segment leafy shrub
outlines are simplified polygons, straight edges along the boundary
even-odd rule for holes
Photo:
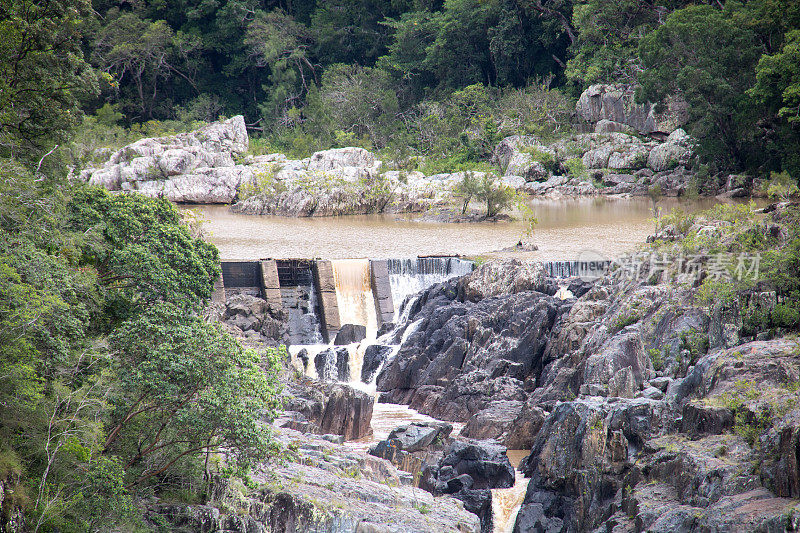
[[[800,190],[796,180],[792,178],[788,172],[784,171],[779,173],[772,171],[770,181],[765,184],[766,188],[766,193],[769,198],[785,201],[794,196],[800,194]]]
[[[563,162],[564,169],[566,170],[568,176],[580,179],[584,179],[586,176],[586,168],[581,158],[571,158]]]
[[[281,164],[273,164],[263,172],[256,174],[254,183],[243,183],[240,187],[238,193],[238,199],[243,200],[255,196],[263,194],[269,196],[276,195],[287,190],[285,184],[276,177],[281,168]]]

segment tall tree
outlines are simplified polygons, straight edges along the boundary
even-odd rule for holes
[[[71,128],[80,123],[81,117],[80,100],[82,95],[94,94],[98,86],[96,75],[84,58],[81,48],[81,27],[83,17],[91,17],[89,0],[0,0],[0,155],[34,161],[48,152],[54,144],[62,143],[68,138]]]
[[[680,93],[690,105],[690,131],[700,142],[701,149],[706,157],[724,166],[744,167],[753,164],[758,151],[754,143],[754,123],[758,113],[744,92],[754,83],[754,68],[759,55],[753,33],[736,22],[728,13],[711,6],[691,6],[672,13],[661,26],[641,40],[639,50],[645,70],[639,77],[642,89],[637,93],[640,99],[658,102],[671,93]]]

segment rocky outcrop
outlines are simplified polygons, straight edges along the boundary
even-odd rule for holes
[[[385,366],[378,376],[377,387],[384,400],[409,404],[416,409],[437,418],[448,420],[465,420],[497,401],[523,401],[526,397],[525,388],[536,381],[549,332],[565,305],[563,301],[536,291],[524,291],[502,297],[489,297],[473,302],[463,297],[470,292],[468,280],[460,288],[458,281],[453,280],[426,290],[410,312],[410,320],[415,321],[416,328],[403,344],[394,359]],[[482,272],[476,272],[476,279],[480,279]]]
[[[373,406],[373,398],[366,393],[340,383],[320,382],[315,382],[295,384],[287,388],[287,397],[284,403],[285,411],[284,416],[276,423],[281,426],[309,433],[341,435],[347,440],[355,440],[371,434],[371,422]]]
[[[142,139],[115,152],[102,167],[83,170],[80,175],[83,180],[95,185],[99,185],[113,191],[137,191],[148,196],[157,197],[161,196],[176,202],[215,203],[230,203],[234,199],[241,184],[252,182],[254,173],[250,167],[236,164],[236,158],[248,150],[249,140],[242,115],[227,120],[210,124],[198,130],[169,137]]]
[[[408,306],[409,324],[398,324],[392,342],[406,339],[376,380],[384,399],[402,403],[436,417],[466,423],[461,436],[492,439],[510,448],[527,448],[532,451],[520,467],[530,480],[514,531],[666,531],[791,530],[799,508],[800,408],[797,404],[796,383],[800,382],[800,361],[795,341],[782,339],[742,342],[742,318],[720,304],[700,307],[692,284],[661,282],[669,276],[646,265],[636,274],[618,269],[587,287],[576,287],[576,298],[556,299],[553,281],[534,264],[484,264],[469,276],[429,288]],[[479,513],[487,503],[472,480],[448,470],[441,477],[437,470],[430,483],[464,497],[467,507]],[[724,223],[698,218],[693,227],[708,227],[713,234]],[[438,464],[429,463],[422,468],[434,471]]]
[[[683,101],[675,97],[667,99],[665,112],[658,113],[654,104],[636,104],[634,91],[622,86],[597,84],[589,87],[581,94],[576,105],[576,110],[579,117],[588,122],[594,124],[597,132],[612,131],[622,131],[626,126],[644,134],[657,132],[670,133],[687,121],[688,117],[688,105]]]
[[[371,383],[376,376],[378,371],[386,361],[389,355],[392,351],[393,347],[384,345],[372,344],[365,349],[363,357],[361,380],[364,383]]]
[[[210,490],[210,501],[204,505],[191,505],[151,501],[147,502],[146,519],[149,524],[174,531],[200,531],[212,533],[251,533],[317,531],[336,533],[365,532],[404,533],[410,531],[425,533],[478,533],[481,529],[478,517],[466,511],[460,501],[447,497],[435,497],[428,492],[411,486],[408,477],[399,472],[388,462],[372,456],[350,451],[288,430],[282,430],[277,439],[285,446],[293,444],[297,460],[271,463],[257,469],[251,476],[257,488],[251,489],[216,478]]]
[[[334,341],[334,345],[341,346],[356,343],[366,338],[366,327],[362,325],[348,324],[344,324],[337,333]]]
[[[288,331],[285,313],[281,310],[275,310],[261,296],[257,291],[249,292],[245,290],[227,289],[225,302],[213,303],[209,309],[209,314],[221,322],[233,335],[251,344],[273,346],[285,343],[288,337]]]
[[[454,440],[437,463],[425,465],[419,486],[436,495],[448,495],[464,502],[464,508],[480,517],[482,533],[489,533],[493,530],[491,497],[490,489],[511,487],[514,483],[514,471],[506,455],[506,449],[489,441],[472,441]]]
[[[445,447],[450,441],[449,437],[453,429],[452,425],[442,422],[417,422],[399,427],[391,431],[387,439],[380,441],[369,450],[370,454],[387,460],[400,469],[413,475],[415,480],[415,485],[419,483],[421,473],[425,464],[439,461]]]
[[[681,129],[677,129],[662,143],[655,140],[643,140],[621,124],[603,119],[599,124],[603,127],[596,133],[574,135],[547,145],[530,136],[512,136],[501,141],[495,150],[494,159],[499,163],[506,163],[503,182],[536,195],[560,196],[630,194],[644,196],[652,185],[659,185],[666,195],[681,195],[692,178],[692,173],[686,170],[694,154],[691,140]]]

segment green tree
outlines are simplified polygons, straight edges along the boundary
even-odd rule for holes
[[[103,189],[86,187],[76,192],[69,204],[70,227],[84,235],[82,245],[82,264],[95,267],[100,281],[107,291],[107,309],[113,317],[126,318],[157,302],[170,302],[190,310],[196,309],[211,296],[214,281],[220,272],[218,250],[212,245],[192,237],[187,228],[181,224],[180,214],[174,205],[163,199],[150,199],[138,194],[112,195]]]
[[[700,148],[704,155],[722,165],[739,167],[751,165],[758,151],[754,141],[754,124],[756,113],[745,92],[754,82],[753,69],[758,58],[758,50],[752,32],[736,23],[729,14],[711,6],[691,6],[672,13],[664,24],[641,40],[639,50],[645,69],[639,77],[641,89],[636,96],[642,101],[661,102],[668,94],[680,92],[690,105],[690,132],[700,143]]]
[[[121,325],[112,335],[111,344],[114,351],[118,390],[114,397],[115,411],[105,446],[106,451],[119,453],[135,473],[134,484],[166,472],[183,458],[205,453],[225,453],[231,465],[247,467],[266,458],[269,451],[270,434],[268,422],[275,418],[279,406],[277,374],[280,353],[273,349],[268,350],[264,360],[254,351],[245,349],[227,333],[172,304],[160,303]]]
[[[466,214],[466,212],[472,199],[477,197],[479,195],[481,183],[472,171],[466,171],[462,180],[457,186],[455,190],[456,196],[461,200],[462,204],[461,214]]]
[[[285,126],[291,125],[293,117],[290,112],[294,108],[301,108],[304,104],[304,99],[310,89],[317,81],[316,69],[310,58],[310,48],[313,44],[310,30],[282,11],[278,10],[265,14],[259,14],[248,27],[245,42],[251,49],[257,66],[269,68],[268,83],[263,86],[267,101],[259,106],[265,117],[281,119]]]
[[[184,72],[182,66],[183,61],[197,51],[200,44],[199,39],[180,33],[176,34],[164,20],[152,21],[141,18],[135,13],[112,10],[107,15],[108,21],[98,33],[94,44],[93,59],[103,70],[114,75],[122,89],[127,89],[131,83],[132,94],[122,91],[128,98],[121,101],[126,104],[135,99],[135,105],[126,106],[129,112],[134,113],[141,119],[150,119],[160,115],[156,108],[169,103],[159,93],[174,78],[180,78],[189,83],[198,94],[197,84],[193,78],[197,70]]]
[[[486,204],[486,218],[493,218],[502,212],[502,211],[511,207],[516,196],[516,193],[512,187],[496,182],[496,177],[492,174],[486,174],[480,178],[476,195],[476,199]]]
[[[389,77],[386,72],[374,68],[349,65],[333,65],[324,72],[320,87],[309,96],[309,103],[306,113],[308,117],[308,129],[332,141],[337,130],[351,133],[358,137],[367,137],[377,146],[385,146],[389,129],[398,109],[398,102]]]
[[[80,100],[82,96],[94,94],[98,87],[96,75],[84,58],[81,47],[81,26],[83,17],[90,17],[90,6],[88,0],[54,0],[43,2],[32,0],[1,0],[0,5],[0,156],[17,158],[34,164],[55,145],[68,139],[71,128],[79,124],[81,119]]]

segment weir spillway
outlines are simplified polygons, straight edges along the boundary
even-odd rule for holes
[[[408,297],[436,283],[470,273],[474,268],[474,262],[455,257],[436,256],[395,259],[349,259],[343,260],[265,259],[249,261],[222,261],[222,277],[215,285],[215,300],[225,301],[225,291],[242,290],[259,295],[266,300],[272,309],[286,313],[291,344],[306,345],[329,343],[346,323],[366,327],[368,338],[374,338],[382,325],[396,320],[396,313]]]

